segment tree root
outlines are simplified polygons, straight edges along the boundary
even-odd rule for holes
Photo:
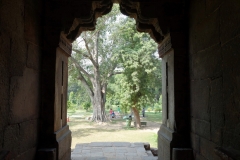
[[[93,114],[91,121],[94,122],[106,122],[111,121],[110,117],[105,114],[101,115],[99,115]]]

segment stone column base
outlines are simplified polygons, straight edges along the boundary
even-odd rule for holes
[[[41,147],[47,146],[45,147],[47,148],[41,148],[38,150],[37,157],[38,160],[71,160],[71,141],[72,137],[71,136],[71,132],[68,125],[65,126],[53,134],[50,139],[52,139],[52,141],[49,140],[49,143],[45,143],[47,144]],[[46,137],[46,139],[49,139],[49,137]]]
[[[65,126],[58,131],[54,133],[57,144],[56,149],[57,147],[57,154],[58,160],[71,160],[71,142],[72,138],[71,135],[71,131],[69,130],[69,126],[67,125]]]

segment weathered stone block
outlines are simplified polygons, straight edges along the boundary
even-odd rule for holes
[[[192,133],[196,133],[195,126],[195,120],[196,122],[195,118],[191,118],[191,131]]]
[[[240,74],[239,76],[240,70],[239,63],[240,59],[239,48],[240,38],[240,34],[239,36],[235,38],[230,41],[222,48],[223,61],[224,71],[223,69],[223,74],[224,98],[225,96],[227,100],[230,100],[230,98],[234,98],[232,100],[234,101],[237,112],[240,112],[240,98],[239,100],[240,92]],[[229,104],[225,104],[228,105],[225,107],[228,107]]]
[[[9,75],[10,77],[9,68],[9,62],[10,44],[10,40],[9,35],[7,35],[1,27],[0,30],[0,77],[1,75],[0,82],[0,98],[1,96],[0,105],[0,118],[1,116],[0,125],[0,130],[2,130],[8,123],[9,105]]]
[[[229,160],[235,159],[233,160],[237,159],[236,160],[240,159],[240,151],[238,150],[236,150],[231,147],[224,148],[220,147],[219,147],[215,148],[215,150],[216,156],[217,154],[220,158],[226,160],[224,159],[228,160],[231,159]]]
[[[211,111],[211,125],[214,126],[223,126],[224,122],[224,116],[223,95],[223,90],[222,88],[223,84],[222,77],[215,79],[211,81],[210,93],[210,97],[209,104]]]
[[[2,27],[11,33],[11,35],[23,37],[24,33],[24,1],[22,0],[13,0],[11,1],[3,0],[1,1],[0,20],[1,24],[5,24],[0,26]]]
[[[11,94],[10,92],[11,98],[11,105],[10,103],[11,111],[11,123],[16,123],[30,119],[34,119],[38,117],[39,115],[39,88],[40,90],[39,83],[39,73],[31,69],[26,68],[24,71],[24,75],[21,77],[12,77],[11,80]]]
[[[195,160],[208,160],[201,155],[197,154],[196,154]]]
[[[69,127],[67,124],[66,126],[60,129],[59,131],[55,132],[56,139],[57,143],[57,156],[60,160],[61,159],[67,155],[69,154],[67,153],[71,153],[71,141],[72,139],[70,129],[69,131]]]
[[[191,1],[190,6],[191,6],[190,8],[190,12],[191,14],[189,15],[190,21],[190,30],[193,31],[194,29],[194,33],[192,32],[191,31],[190,37],[195,37],[195,34],[198,32],[195,32],[195,28],[199,23],[203,21],[206,15],[205,5],[205,1],[201,0],[193,0],[195,1]]]
[[[240,135],[238,134],[233,133],[233,131],[226,131],[226,129],[223,133],[223,148],[226,148],[231,147],[236,150],[240,150],[240,145],[239,147],[240,141]]]
[[[215,153],[214,149],[217,147],[218,147],[218,146],[210,141],[205,139],[206,138],[200,138],[200,154],[204,157],[209,160],[220,160],[220,159]]]
[[[11,65],[10,66],[10,70],[11,76],[21,76],[23,75],[24,69],[26,65],[27,53],[27,46],[24,40],[22,39],[25,37],[20,37],[22,38],[17,38],[11,39],[11,44],[10,61]]]
[[[19,124],[20,138],[20,153],[22,153],[32,148],[33,148],[37,147],[38,141],[37,143],[38,137],[38,121],[36,120],[32,120]],[[34,151],[35,152],[36,148]]]
[[[173,148],[173,155],[172,159],[175,160],[193,160],[193,153],[192,149],[188,148]]]
[[[219,11],[218,10],[207,16],[199,23],[196,26],[193,32],[195,33],[194,36],[194,41],[190,44],[194,46],[193,47],[192,49],[194,53],[196,53],[212,46],[220,43],[219,27],[220,25],[219,15]]]
[[[235,135],[234,132],[236,128],[237,125],[240,124],[239,114],[240,112],[240,98],[239,100],[240,94],[240,74],[239,76],[240,70],[239,63],[240,59],[239,50],[240,36],[238,36],[227,43],[222,47],[223,63],[224,70],[223,71],[223,85],[224,109],[224,118],[225,116],[223,135],[223,144],[225,147],[232,146],[239,148],[239,145],[240,137]]]
[[[4,149],[3,148],[4,134],[3,130],[2,129],[1,127],[0,130],[1,128],[0,133],[0,150]]]
[[[191,83],[191,97],[190,101],[191,105],[191,115],[194,117],[192,118],[200,119],[208,121],[210,120],[210,113],[209,104],[210,84],[210,80],[206,79],[207,80],[193,80],[189,83]]]
[[[196,127],[195,131],[196,129],[196,134],[200,136],[201,137],[203,137],[209,140],[210,140],[210,132],[211,132],[210,128],[210,124],[209,122],[197,119],[196,122],[196,126],[194,127]]]
[[[158,132],[158,157],[161,158],[159,159],[170,160],[171,152],[170,145],[173,138],[172,137],[173,132],[165,126],[163,125],[161,125],[160,130]]]
[[[193,149],[196,153],[199,153],[200,147],[199,149],[200,145],[200,139],[198,135],[191,133],[191,145]]]
[[[22,71],[25,64],[26,56],[26,44],[24,40],[24,4],[23,0],[14,0],[12,1],[2,1],[0,13],[0,21],[2,25],[1,26],[4,30],[4,32],[8,34],[10,39],[10,48],[9,46],[10,52],[7,53],[10,55],[10,59],[11,65],[9,66],[11,74],[11,76],[16,75],[22,75]]]
[[[41,51],[40,48],[30,43],[28,43],[27,56],[27,67],[37,70],[41,69],[40,68],[40,55]]]
[[[62,157],[63,158],[58,159],[61,160],[71,160],[71,149],[69,148],[70,149],[66,152],[65,153]]]
[[[218,10],[222,4],[223,0],[210,0],[212,1],[208,1],[204,2],[206,3],[206,14],[208,15],[212,13],[212,12],[216,12],[216,10]]]
[[[223,130],[223,139],[222,146],[226,148],[227,147],[232,146],[232,133],[228,131]]]
[[[222,138],[223,134],[223,129],[220,127],[216,127],[218,126],[211,125],[211,140],[218,145],[222,145],[222,139],[223,137]]]
[[[36,148],[32,148],[28,150],[26,150],[26,151],[15,158],[13,159],[16,160],[34,160],[36,157]]]
[[[41,19],[41,12],[40,14],[41,8],[41,1],[37,1],[27,0],[25,2],[25,9],[24,24],[25,32],[24,32],[26,40],[32,44],[33,44],[38,47],[41,42],[41,30],[40,26],[41,26],[39,19]]]
[[[20,148],[20,144],[19,142],[20,140],[19,125],[17,124],[13,125],[9,125],[8,127],[6,127],[4,134],[4,138],[3,149],[7,151],[11,151],[9,153],[9,157],[10,159],[16,157],[19,153]]]
[[[213,78],[218,77],[222,75],[222,61],[221,50],[221,46],[218,44],[194,54],[191,55],[192,63],[192,70],[193,78],[196,79],[200,79]]]
[[[231,0],[231,2],[227,1],[223,1],[223,2],[220,8],[220,35],[221,35],[220,39],[222,44],[224,44],[226,43],[233,38],[240,34],[240,29],[239,31],[240,25],[240,14],[239,10],[240,2],[239,0]]]
[[[47,160],[58,160],[56,159],[57,157],[56,148],[43,148],[45,149],[41,149],[37,151],[37,160],[44,160],[42,159]]]

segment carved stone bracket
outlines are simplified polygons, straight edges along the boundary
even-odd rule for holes
[[[161,44],[160,43],[158,49],[159,55],[161,58],[172,48],[171,37],[169,36],[167,36]]]
[[[68,55],[69,56],[71,56],[72,48],[72,47],[71,43],[70,43],[65,40],[66,39],[61,36],[60,39],[59,43],[59,47],[65,51]]]
[[[145,32],[149,33],[152,38],[158,43],[161,43],[163,39],[164,36],[158,22],[157,16],[153,17],[154,14],[145,14],[148,12],[153,12],[155,13],[157,7],[155,6],[159,3],[152,3],[154,2],[148,3],[144,2],[144,4],[141,3],[143,2],[137,1],[125,0],[121,0],[120,5],[120,9],[122,13],[135,19],[137,24],[137,30],[141,32]],[[147,4],[148,8],[147,10],[145,8],[144,13],[142,10]],[[151,9],[152,7],[152,10],[148,10],[149,9]]]
[[[67,16],[72,16],[65,19],[71,19],[73,20],[71,26],[65,27],[68,29],[64,31],[67,35],[66,37],[72,42],[80,35],[82,31],[93,30],[95,29],[96,21],[97,18],[110,12],[113,4],[111,0],[83,0],[79,1],[74,1],[75,3],[73,4],[80,7],[77,8],[71,5],[67,8],[73,13]],[[75,10],[71,10],[71,8],[76,8]],[[90,9],[90,12],[89,10],[86,9]],[[83,11],[87,10],[86,12]]]

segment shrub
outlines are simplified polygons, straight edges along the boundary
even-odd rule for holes
[[[71,101],[67,101],[67,109],[75,110],[73,103]]]
[[[112,108],[111,104],[107,103],[105,104],[105,108],[109,110],[111,108]]]
[[[154,108],[154,112],[156,113],[157,112],[161,112],[162,111],[162,107],[161,106],[157,106],[155,107]]]
[[[148,112],[151,112],[152,110],[151,106],[150,108],[149,106],[147,109]]]
[[[83,110],[84,108],[87,112],[88,110],[91,106],[91,103],[89,102],[85,102],[82,104]]]

